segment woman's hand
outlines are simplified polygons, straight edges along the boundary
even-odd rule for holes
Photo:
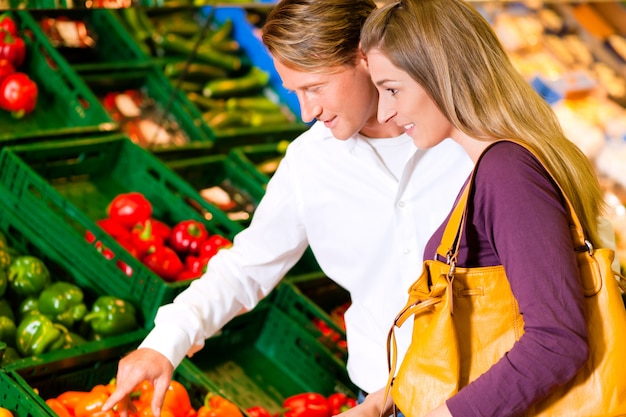
[[[119,361],[116,379],[116,389],[103,406],[102,410],[105,411],[117,404],[117,409],[121,417],[128,417],[128,411],[131,406],[130,398],[130,394],[137,385],[145,380],[152,382],[154,387],[153,399],[151,406],[154,416],[158,417],[168,388],[171,381],[174,369],[173,366],[167,358],[158,352],[154,350],[146,348],[142,348],[132,352]]]

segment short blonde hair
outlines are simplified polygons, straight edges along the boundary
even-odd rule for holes
[[[313,73],[322,73],[341,66],[353,66],[358,52],[361,28],[369,14],[377,7],[373,0],[282,0],[272,10],[268,16],[262,30],[262,40],[273,57],[287,67]]]

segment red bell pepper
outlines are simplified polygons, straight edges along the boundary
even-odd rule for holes
[[[267,410],[267,409],[261,406],[255,406],[251,407],[246,410],[247,414],[251,417],[277,417],[273,415]]]
[[[110,218],[105,218],[96,221],[96,224],[102,228],[103,230],[117,241],[129,241],[131,237],[131,234],[127,228],[117,221]]]
[[[0,82],[8,75],[16,72],[16,69],[14,65],[8,59],[2,58],[4,59],[0,59]]]
[[[15,22],[11,16],[7,13],[3,13],[1,14],[0,15],[0,31],[5,31],[10,33],[11,35],[16,36],[18,35],[18,31],[17,26]]]
[[[162,237],[164,241],[168,241],[171,234],[171,227],[165,223],[161,221],[154,218],[149,218],[149,219],[139,222],[138,225],[143,225],[146,221],[150,221],[152,229],[152,234]]]
[[[11,34],[9,31],[0,31],[0,58],[8,59],[17,69],[23,64],[26,54],[26,45],[23,39],[19,36]]]
[[[283,402],[283,406],[285,410],[283,414],[284,417],[331,417],[331,410],[327,399],[322,394],[311,392],[298,394],[287,398]]]
[[[196,220],[185,220],[176,224],[172,229],[172,230],[169,242],[171,248],[181,255],[196,254],[199,252],[201,244],[207,239],[209,235],[203,223]]]
[[[151,204],[144,195],[138,192],[130,192],[117,195],[111,202],[107,208],[108,217],[118,222],[129,230],[132,229],[135,224],[149,219],[152,215],[153,208]]]
[[[232,242],[228,239],[222,236],[217,234],[213,234],[206,239],[201,245],[199,251],[198,257],[204,259],[209,259],[213,256],[222,248],[226,248],[232,246]]]
[[[158,246],[164,246],[164,241],[162,237],[154,233],[153,228],[153,224],[151,219],[148,219],[142,222],[138,222],[133,228],[131,232],[131,240],[132,244],[136,250],[138,255],[140,258],[149,252],[154,252]]]
[[[146,266],[163,279],[170,282],[176,280],[177,276],[183,271],[184,265],[175,251],[167,246],[158,246],[153,252],[149,253],[142,258],[142,261]]]
[[[356,400],[350,397],[343,393],[334,393],[327,397],[332,416],[342,413],[356,405]]]
[[[27,74],[20,72],[16,72],[11,74],[6,75],[0,84],[0,108],[10,112],[16,118],[20,118],[34,110],[36,106],[38,95],[38,89],[37,85]]]

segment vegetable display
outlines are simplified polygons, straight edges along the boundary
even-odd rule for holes
[[[1,13],[0,18],[0,109],[11,113],[13,117],[19,119],[30,113],[36,108],[39,92],[38,86],[27,73],[20,71],[25,61],[27,53],[27,47],[24,39],[20,36],[17,25],[9,13]]]
[[[74,347],[92,340],[128,332],[138,328],[138,316],[133,305],[117,297],[102,295],[93,302],[86,300],[83,290],[76,284],[53,277],[45,262],[39,257],[22,253],[9,246],[4,235],[0,232],[0,259],[5,259],[0,268],[0,341],[7,345],[2,354],[2,366],[22,358]]]
[[[182,220],[172,226],[152,217],[153,210],[150,202],[140,192],[130,192],[117,195],[107,207],[108,217],[95,222],[132,255],[138,259],[153,272],[167,282],[183,281],[198,278],[204,273],[208,260],[221,249],[233,245],[229,239],[218,234],[210,234],[202,222],[194,219]],[[106,259],[114,259],[114,253],[100,242],[95,242],[95,235],[90,231],[86,231],[85,238],[88,242],[96,245]],[[133,271],[126,265],[117,265],[130,276]]]
[[[188,11],[170,12],[166,14],[150,13],[140,9],[121,10],[121,16],[136,39],[149,54],[156,58],[168,58],[163,61],[163,73],[171,80],[172,84],[179,87],[203,114],[202,120],[218,133],[230,129],[269,126],[281,127],[295,122],[295,117],[287,108],[276,101],[263,91],[269,87],[270,74],[258,67],[251,64],[243,49],[233,37],[234,23],[230,18],[220,22],[212,22],[210,27],[204,32],[200,17]],[[187,58],[193,55],[193,60],[187,63]]]
[[[224,398],[211,392],[207,393],[201,406],[197,409],[193,407],[189,392],[183,384],[173,379],[170,383],[166,392],[161,410],[161,417],[244,417],[243,414],[235,404]],[[118,417],[116,407],[106,412],[101,411],[103,404],[115,390],[115,379],[106,384],[99,384],[86,391],[71,390],[63,392],[55,397],[45,399],[45,403],[60,417]],[[131,397],[132,405],[136,411],[130,411],[129,415],[136,417],[152,417],[151,403],[154,390],[153,384],[146,380],[138,384],[134,389]]]

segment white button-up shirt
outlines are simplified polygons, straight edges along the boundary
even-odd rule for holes
[[[424,246],[431,235],[447,216],[461,187],[474,165],[461,147],[450,139],[427,151],[417,150],[407,134],[396,138],[367,139],[358,134],[345,141],[336,140],[322,123],[317,123],[292,142],[273,176],[248,228],[237,235],[232,248],[220,251],[209,263],[206,273],[171,303],[158,309],[154,328],[141,345],[162,352],[176,367],[185,356],[202,348],[205,339],[211,336],[242,310],[251,309],[274,288],[310,245],[323,272],[350,293],[352,303],[345,315],[349,356],[347,366],[350,378],[363,391],[372,392],[385,386],[388,376],[386,342],[388,332],[396,315],[407,301],[409,287],[418,277],[422,268]],[[411,323],[406,323],[397,333],[399,362],[408,346],[411,334]]]

